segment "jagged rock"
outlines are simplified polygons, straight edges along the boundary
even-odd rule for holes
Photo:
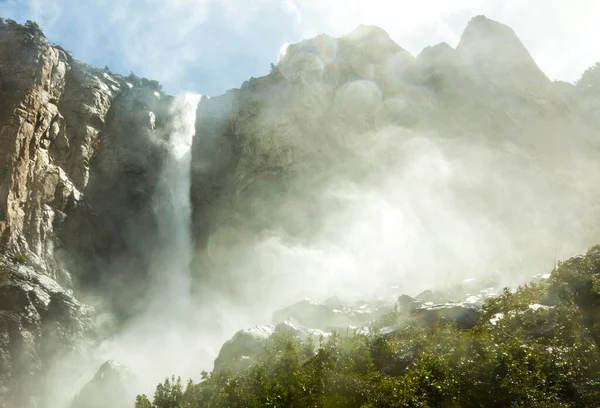
[[[214,364],[214,370],[219,371],[225,369],[231,369],[235,372],[247,364],[261,351],[260,349],[267,339],[274,333],[274,326],[262,326],[256,326],[250,329],[242,330],[238,331],[235,335],[222,346]]]
[[[440,296],[441,295],[433,292],[434,291],[429,290],[425,290],[417,295],[416,298],[418,300],[425,303],[426,302],[437,302],[441,301]]]
[[[27,266],[10,266],[11,283],[3,289],[0,331],[0,391],[6,398],[0,402],[26,408],[34,404],[33,394],[44,390],[32,383],[40,383],[52,356],[81,353],[83,362],[89,357],[77,344],[87,343],[92,336],[91,309],[73,298],[70,291],[74,288],[97,288],[99,279],[105,284],[109,275],[128,276],[124,271],[143,271],[147,266],[139,262],[139,249],[124,246],[123,234],[134,233],[124,225],[128,220],[139,229],[156,227],[149,204],[165,150],[163,139],[170,128],[170,107],[172,99],[142,87],[130,87],[124,78],[77,61],[62,48],[49,43],[41,33],[21,25],[0,23],[0,179],[0,252],[10,258],[18,255]],[[126,308],[134,294],[110,290],[120,307]],[[128,267],[114,259],[127,250]]]
[[[413,312],[422,306],[422,301],[405,294],[403,294],[398,298],[397,303],[401,311],[409,312]]]
[[[273,315],[273,323],[277,324],[292,318],[299,322],[303,326],[316,329],[324,330],[328,330],[332,328],[340,328],[347,327],[348,323],[348,316],[340,311],[335,311],[323,304],[312,302],[308,300],[304,300],[295,304],[276,311]]]
[[[519,87],[526,91],[545,94],[552,83],[537,65],[527,50],[523,45],[513,30],[509,27],[480,15],[471,19],[464,31],[457,47],[458,52],[466,65],[470,67],[479,74],[479,78],[490,81],[499,86]]]
[[[70,408],[128,408],[134,405],[137,390],[139,385],[138,380],[134,373],[126,366],[114,361],[108,360],[98,370],[93,379],[86,384],[71,403]]]
[[[344,309],[344,305],[337,296],[333,296],[323,301],[324,306],[325,305],[333,310],[342,310]]]
[[[41,377],[52,374],[54,359],[70,357],[82,365],[89,361],[90,347],[95,339],[94,310],[76,300],[51,278],[39,274],[26,265],[2,265],[8,270],[9,283],[0,287],[0,379],[2,386],[0,400],[9,406],[28,407],[36,401],[43,401],[44,389]],[[75,369],[72,375],[76,378],[78,373]]]
[[[446,303],[442,304],[426,305],[415,311],[413,315],[417,320],[423,324],[429,325],[433,325],[436,321],[443,320],[456,322],[461,329],[471,329],[478,321],[481,314],[481,309],[474,305],[466,303]]]

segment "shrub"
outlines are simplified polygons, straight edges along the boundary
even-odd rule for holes
[[[42,29],[41,28],[37,22],[31,20],[27,20],[25,24],[25,26],[29,29],[39,33],[42,33]]]
[[[23,254],[19,253],[16,253],[13,257],[13,261],[16,263],[21,264],[25,264],[26,262],[26,260]]]
[[[5,286],[7,285],[9,281],[8,274],[6,267],[0,264],[0,287]]]
[[[364,408],[423,407],[593,407],[600,399],[600,348],[598,341],[600,317],[600,246],[590,248],[586,255],[561,263],[548,280],[521,286],[514,292],[506,289],[503,294],[485,303],[481,319],[473,329],[462,330],[452,323],[441,323],[431,326],[405,324],[404,328],[386,335],[380,334],[342,336],[335,334],[315,345],[288,334],[276,333],[265,344],[252,363],[239,371],[224,370],[203,375],[201,383],[188,382],[184,390],[179,379],[173,378],[158,386],[152,404],[146,396],[139,396],[136,408],[260,407],[267,406],[304,407],[360,407]],[[384,318],[386,323],[394,322],[403,317],[396,312]],[[496,314],[502,314],[502,319],[489,320]],[[531,304],[540,304],[545,306],[532,309]]]

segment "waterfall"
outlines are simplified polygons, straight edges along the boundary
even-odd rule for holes
[[[190,282],[189,268],[192,255],[190,185],[191,146],[195,131],[196,111],[201,95],[187,94],[177,98],[172,109],[173,127],[168,143],[168,154],[165,160],[153,201],[153,207],[158,224],[158,231],[155,244],[150,257],[151,300],[150,309],[168,309],[169,314],[184,311],[189,302]]]

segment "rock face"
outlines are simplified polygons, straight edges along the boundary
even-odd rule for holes
[[[79,302],[52,279],[35,271],[31,268],[23,265],[14,266],[0,265],[8,272],[8,283],[0,288],[0,384],[0,401],[4,401],[5,407],[28,407],[37,401],[39,407],[44,407],[43,400],[37,400],[31,396],[38,394],[42,395],[49,390],[45,390],[40,378],[54,369],[52,362],[64,356],[72,357],[82,365],[89,360],[88,348],[96,338],[93,309]],[[78,374],[75,369],[72,373],[75,380]]]
[[[193,149],[192,176],[193,229],[198,253],[208,253],[210,267],[218,271],[218,286],[233,291],[231,282],[253,283],[236,274],[241,268],[231,267],[231,255],[260,234],[272,234],[289,243],[310,246],[317,240],[339,239],[333,231],[346,231],[344,221],[352,219],[345,195],[376,196],[400,210],[428,243],[422,254],[448,254],[447,233],[442,227],[444,220],[432,222],[419,200],[444,203],[442,210],[448,215],[448,224],[463,216],[469,225],[478,220],[475,234],[484,229],[496,247],[487,252],[491,264],[503,263],[502,269],[515,270],[516,263],[531,264],[543,253],[553,252],[557,224],[573,232],[572,246],[580,251],[593,243],[600,232],[594,225],[600,213],[594,202],[600,197],[600,191],[588,176],[600,160],[596,118],[589,114],[593,99],[580,88],[549,81],[511,28],[478,15],[469,22],[456,49],[444,43],[426,49],[415,58],[392,41],[382,29],[365,26],[340,39],[323,35],[288,47],[285,55],[269,75],[244,82],[242,87],[203,101],[198,113]],[[458,270],[474,266],[460,256],[441,269]],[[583,206],[579,214],[589,214],[575,222],[566,215]],[[509,263],[501,247],[519,262]],[[198,263],[198,274],[207,269],[205,263]],[[523,220],[524,211],[536,215]],[[257,265],[253,272],[260,274],[263,266]],[[447,275],[440,271],[436,278],[445,279]],[[574,196],[585,195],[576,205]]]
[[[136,395],[134,390],[137,389],[137,378],[129,368],[115,361],[106,361],[98,370],[93,379],[88,382],[73,401],[70,408],[128,408],[134,405]]]
[[[260,352],[260,348],[265,342],[274,332],[274,326],[257,326],[250,329],[238,331],[234,336],[223,345],[215,361],[214,367],[217,371],[225,369],[239,370],[247,364],[256,354]]]
[[[475,305],[464,303],[449,303],[445,304],[437,304],[423,307],[415,311],[414,315],[418,322],[420,321],[429,326],[433,325],[437,321],[442,320],[455,322],[461,329],[468,329],[474,327],[477,323],[481,314],[481,309]]]
[[[31,406],[34,394],[43,392],[38,385],[52,358],[61,353],[87,357],[83,346],[91,344],[94,334],[92,310],[72,297],[72,290],[91,292],[90,288],[101,288],[97,295],[104,297],[115,310],[132,313],[125,305],[144,290],[144,285],[130,286],[139,290],[126,293],[106,290],[109,285],[126,284],[143,279],[145,266],[132,235],[140,233],[151,234],[156,228],[150,202],[165,153],[164,139],[170,130],[172,100],[136,77],[126,79],[74,60],[68,52],[48,42],[39,30],[9,22],[0,24],[0,252],[7,261],[9,284],[1,288],[1,327],[0,406],[25,408]],[[104,290],[114,295],[105,298]]]

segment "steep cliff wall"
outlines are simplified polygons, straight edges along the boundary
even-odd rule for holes
[[[48,42],[40,31],[9,22],[0,24],[0,235],[1,273],[9,278],[0,289],[0,360],[1,393],[7,407],[27,407],[31,396],[46,392],[41,385],[41,375],[50,371],[55,357],[76,354],[84,361],[97,335],[94,310],[73,298],[73,288],[80,295],[96,288],[99,295],[111,292],[107,286],[144,278],[145,264],[135,243],[127,234],[153,231],[155,224],[150,203],[165,152],[164,136],[169,130],[172,99],[152,88],[129,83],[126,79],[74,60],[68,52]],[[114,298],[107,296],[108,306],[118,307],[124,298],[132,296],[133,291],[127,294],[117,292]]]
[[[600,192],[593,178],[600,160],[600,145],[592,100],[599,98],[581,86],[549,81],[511,28],[478,15],[469,22],[456,49],[444,44],[428,47],[415,58],[393,42],[381,28],[364,26],[339,39],[323,35],[288,47],[285,55],[268,77],[254,78],[221,97],[206,99],[200,106],[193,155],[191,198],[194,204],[194,231],[198,245],[197,266],[202,282],[212,279],[221,290],[247,292],[249,301],[275,279],[288,291],[295,286],[313,290],[320,276],[329,276],[331,256],[349,260],[333,282],[342,287],[344,274],[356,277],[356,282],[369,283],[388,279],[410,285],[422,278],[441,282],[489,272],[490,267],[508,280],[518,278],[520,268],[552,262],[547,255],[555,252],[564,256],[583,251],[597,240]]]

